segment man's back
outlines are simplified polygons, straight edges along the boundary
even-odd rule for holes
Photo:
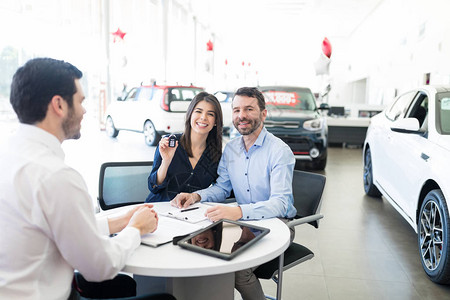
[[[50,203],[49,198],[39,194],[45,192],[41,187],[57,180],[64,179],[59,177],[68,176],[72,177],[73,171],[64,164],[63,160],[64,156],[58,140],[54,137],[32,126],[26,125],[18,130],[20,131],[0,150],[0,167],[2,171],[0,178],[0,238],[3,242],[0,248],[0,295],[7,296],[9,291],[16,296],[18,292],[25,298],[38,298],[44,296],[38,293],[42,290],[56,289],[53,295],[65,296],[73,276],[73,268],[67,264],[53,240],[55,233],[50,224],[56,220],[49,220],[54,203]],[[58,278],[58,282],[66,282],[67,284],[55,287],[53,283],[54,278]],[[60,197],[64,201],[65,194],[61,192]],[[78,184],[84,185],[81,179]]]

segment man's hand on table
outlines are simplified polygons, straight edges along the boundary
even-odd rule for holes
[[[158,223],[158,217],[157,213],[153,210],[147,205],[143,205],[138,207],[133,213],[129,221],[128,225],[136,228],[139,230],[141,235],[153,232],[157,229]]]
[[[223,219],[238,220],[242,218],[242,211],[240,207],[239,206],[235,207],[233,207],[222,205],[216,205],[212,207],[211,207],[206,210],[206,215],[210,220],[214,222]]]
[[[144,204],[142,205],[136,206],[131,209],[130,209],[125,213],[121,215],[116,217],[112,217],[108,218],[109,231],[111,235],[112,234],[120,232],[122,230],[129,224],[130,220],[134,214],[139,208],[143,207],[147,207],[148,209],[152,209],[154,205],[150,204]]]

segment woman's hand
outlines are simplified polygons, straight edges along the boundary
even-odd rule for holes
[[[159,151],[163,161],[170,163],[173,157],[178,146],[178,139],[175,143],[175,147],[169,147],[169,137],[165,137],[161,139],[159,143]]]

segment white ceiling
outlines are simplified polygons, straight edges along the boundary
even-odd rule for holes
[[[280,71],[287,68],[296,70],[313,67],[310,61],[315,61],[320,53],[323,39],[327,37],[333,46],[340,39],[348,38],[384,0],[204,0],[208,7],[207,12],[212,31],[215,35],[214,40],[224,48],[224,55],[228,60],[252,62],[258,71],[269,70]]]
[[[230,0],[226,1],[220,0],[212,0],[210,5],[212,16],[211,21],[217,33],[227,38],[234,36],[267,36],[267,34],[288,35],[314,32],[332,38],[344,38],[350,36],[354,31],[377,7],[384,0]]]

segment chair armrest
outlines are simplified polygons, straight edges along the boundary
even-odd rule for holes
[[[293,220],[288,222],[287,225],[290,228],[292,228],[298,225],[304,224],[305,223],[309,223],[323,218],[323,215],[321,214],[317,214],[313,215],[297,219],[293,219]]]

